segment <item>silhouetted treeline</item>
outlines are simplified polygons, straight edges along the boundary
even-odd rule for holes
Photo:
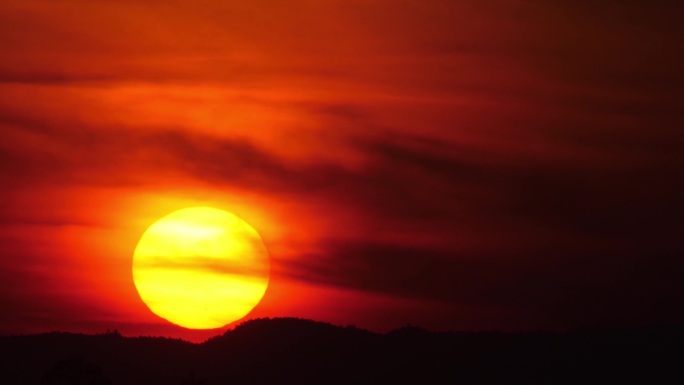
[[[588,330],[563,333],[432,333],[418,328],[408,327],[383,335],[349,327],[340,327],[302,319],[282,318],[248,321],[235,329],[201,344],[194,344],[174,339],[146,337],[128,338],[115,333],[92,335],[58,333],[0,338],[0,384],[12,385],[49,384],[145,385],[304,384],[562,384],[684,383],[681,352],[684,333],[682,327],[657,327],[635,330]]]

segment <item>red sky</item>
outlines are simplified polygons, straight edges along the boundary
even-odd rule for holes
[[[410,323],[437,330],[504,330],[559,329],[589,326],[627,326],[684,321],[683,160],[683,31],[676,2],[657,1],[341,1],[13,1],[0,1],[0,313],[0,333],[29,333],[56,330],[95,332],[116,328],[126,335],[152,334],[201,339],[216,333],[188,333],[153,316],[137,296],[130,274],[132,254],[139,236],[156,219],[184,206],[211,205],[234,212],[260,231],[271,253],[273,273],[269,291],[250,317],[296,316],[384,331]]]

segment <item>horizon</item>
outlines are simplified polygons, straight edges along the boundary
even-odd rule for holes
[[[684,328],[622,331],[612,330],[597,331],[587,330],[570,333],[434,333],[413,327],[382,335],[354,328],[336,326],[314,321],[289,318],[247,323],[240,329],[201,343],[163,337],[124,337],[117,333],[93,335],[58,333],[0,338],[0,351],[3,355],[3,381],[9,385],[54,384],[122,384],[143,383],[153,385],[180,384],[184,385],[246,383],[347,384],[351,382],[413,384],[420,379],[432,383],[458,383],[491,384],[514,383],[601,384],[609,380],[618,381],[661,382],[680,378],[679,362],[668,348],[684,341]]]
[[[202,340],[187,339],[181,336],[173,336],[148,334],[134,335],[126,335],[115,329],[108,329],[103,331],[87,332],[80,332],[57,330],[27,334],[4,334],[0,331],[0,338],[8,338],[37,337],[49,335],[67,335],[91,337],[110,336],[115,336],[128,339],[155,339],[174,340],[195,345],[200,345],[224,336],[228,336],[242,327],[258,325],[262,327],[267,324],[275,325],[284,322],[298,322],[301,326],[322,325],[336,329],[347,330],[353,330],[379,336],[391,336],[403,331],[417,331],[432,335],[478,335],[523,336],[537,336],[541,334],[552,336],[569,336],[579,334],[605,333],[609,334],[620,333],[637,333],[655,331],[684,332],[684,323],[667,323],[637,326],[609,327],[583,327],[560,330],[545,329],[513,330],[504,331],[500,330],[433,330],[424,328],[419,325],[406,324],[400,327],[384,331],[376,331],[362,328],[351,324],[343,325],[310,319],[295,317],[264,317],[262,318],[242,319],[229,328],[220,328],[221,332]]]

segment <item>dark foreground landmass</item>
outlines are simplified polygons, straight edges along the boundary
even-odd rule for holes
[[[202,384],[210,385],[229,384],[616,384],[625,383],[684,384],[683,327],[662,327],[634,330],[587,330],[564,333],[433,333],[409,327],[382,335],[350,327],[340,327],[302,319],[282,318],[248,321],[235,329],[201,344],[194,344],[180,340],[154,337],[126,338],[115,332],[98,335],[55,333],[0,338],[0,384],[13,385],[48,384],[179,385]]]

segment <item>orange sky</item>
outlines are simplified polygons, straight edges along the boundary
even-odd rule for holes
[[[522,329],[661,322],[684,319],[671,305],[682,298],[683,286],[674,272],[681,271],[682,170],[682,26],[666,1],[626,2],[458,1],[109,1],[54,1],[0,1],[0,307],[0,334],[63,330],[93,332],[116,328],[128,335],[157,334],[202,339],[216,332],[186,333],[151,314],[136,294],[130,275],[132,253],[141,234],[154,220],[174,210],[193,205],[212,205],[238,214],[261,233],[272,256],[273,276],[267,295],[251,316],[296,316],[384,331],[410,323],[436,329]]]

